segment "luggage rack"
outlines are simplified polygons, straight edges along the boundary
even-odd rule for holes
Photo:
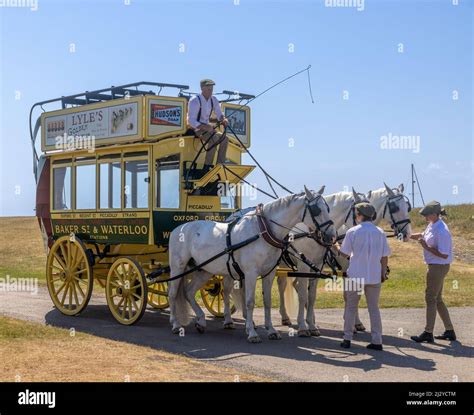
[[[60,102],[63,110],[69,107],[67,106],[78,106],[108,101],[116,99],[122,99],[128,97],[143,95],[160,95],[162,88],[174,88],[179,89],[180,92],[189,89],[189,86],[185,85],[164,83],[141,81],[141,82],[132,83],[118,86],[112,86],[107,88],[91,91],[87,91],[77,94],[48,100],[36,103],[33,107],[48,104]],[[149,90],[137,89],[143,86],[149,86],[160,89],[156,92],[151,89]]]

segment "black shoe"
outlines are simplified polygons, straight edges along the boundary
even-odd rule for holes
[[[422,342],[433,343],[434,341],[433,334],[425,331],[420,335],[418,336],[411,336],[411,339],[415,341],[415,342],[422,343]]]
[[[446,330],[442,335],[436,336],[435,337],[436,339],[445,340],[455,341],[456,339],[456,335],[454,331],[455,330]]]
[[[369,349],[382,351],[383,349],[383,348],[382,344],[373,344],[371,343],[367,345],[366,348]]]
[[[344,348],[350,348],[351,346],[351,341],[347,340],[343,340],[340,344],[341,347]]]

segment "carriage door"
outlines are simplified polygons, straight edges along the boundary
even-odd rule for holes
[[[156,158],[154,163],[155,171],[155,195],[153,217],[153,224],[155,240],[155,244],[165,246],[168,244],[169,233],[173,230],[176,225],[176,218],[183,214],[180,212],[181,200],[180,196],[181,192],[180,154],[173,154]]]

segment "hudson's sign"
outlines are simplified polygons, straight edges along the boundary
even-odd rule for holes
[[[181,126],[182,120],[182,106],[176,106],[156,104],[151,104],[151,116],[150,120],[151,124],[158,125]]]

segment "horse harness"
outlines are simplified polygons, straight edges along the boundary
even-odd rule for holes
[[[315,272],[320,273],[319,269],[301,253],[296,250],[291,244],[292,240],[304,237],[310,237],[322,245],[322,235],[333,223],[332,219],[320,224],[315,218],[322,212],[318,205],[314,206],[310,204],[322,195],[318,195],[315,199],[309,200],[305,199],[305,207],[301,221],[302,223],[308,211],[316,229],[315,232],[302,232],[294,235],[292,239],[287,235],[284,239],[280,239],[273,234],[268,220],[265,216],[263,210],[263,204],[256,205],[255,214],[259,230],[259,234],[249,239],[249,243],[261,236],[268,244],[283,251],[273,267],[260,278],[264,278],[268,275],[279,265],[282,260],[294,270],[295,265],[290,256],[297,256]],[[232,243],[231,235],[233,227],[239,222],[242,217],[238,217],[228,225],[226,236],[226,249],[228,253],[227,265],[228,273],[234,280],[238,280],[242,285],[245,275],[234,256],[234,249]],[[290,231],[292,230],[272,220],[269,221],[274,224]],[[233,276],[232,267],[239,277],[237,278]],[[294,253],[289,252],[290,248]],[[329,212],[329,206],[326,204]]]
[[[299,253],[291,244],[288,234],[282,241],[274,235],[263,212],[263,204],[259,204],[256,208],[255,212],[236,218],[228,225],[226,233],[226,248],[222,251],[210,258],[199,264],[195,264],[192,268],[170,278],[166,279],[161,278],[162,273],[170,272],[170,267],[168,266],[152,272],[148,276],[150,283],[159,282],[169,282],[183,277],[197,270],[199,270],[205,265],[227,254],[227,267],[229,274],[234,280],[238,280],[241,285],[245,275],[236,260],[234,256],[235,251],[246,246],[260,238],[261,235],[267,243],[276,248],[281,249],[282,253],[273,267],[265,274],[260,277],[264,278],[279,265],[282,260],[287,261],[291,261],[290,256],[297,257],[312,269],[316,273],[322,275],[321,270],[305,257],[303,253]],[[252,214],[256,216],[259,229],[259,233],[239,243],[232,244],[231,234],[234,227],[243,217]],[[321,212],[320,208],[311,206],[311,201],[306,200],[302,222],[308,210],[319,234],[333,223],[332,220],[319,224],[314,215],[318,216]],[[321,243],[317,240],[318,236],[311,232],[302,232],[294,236],[294,239],[305,237],[310,237]],[[272,220],[269,220],[273,223],[290,231],[292,230]],[[235,278],[231,268],[231,264],[234,271],[238,274],[238,278]],[[289,253],[290,248],[295,253]]]

